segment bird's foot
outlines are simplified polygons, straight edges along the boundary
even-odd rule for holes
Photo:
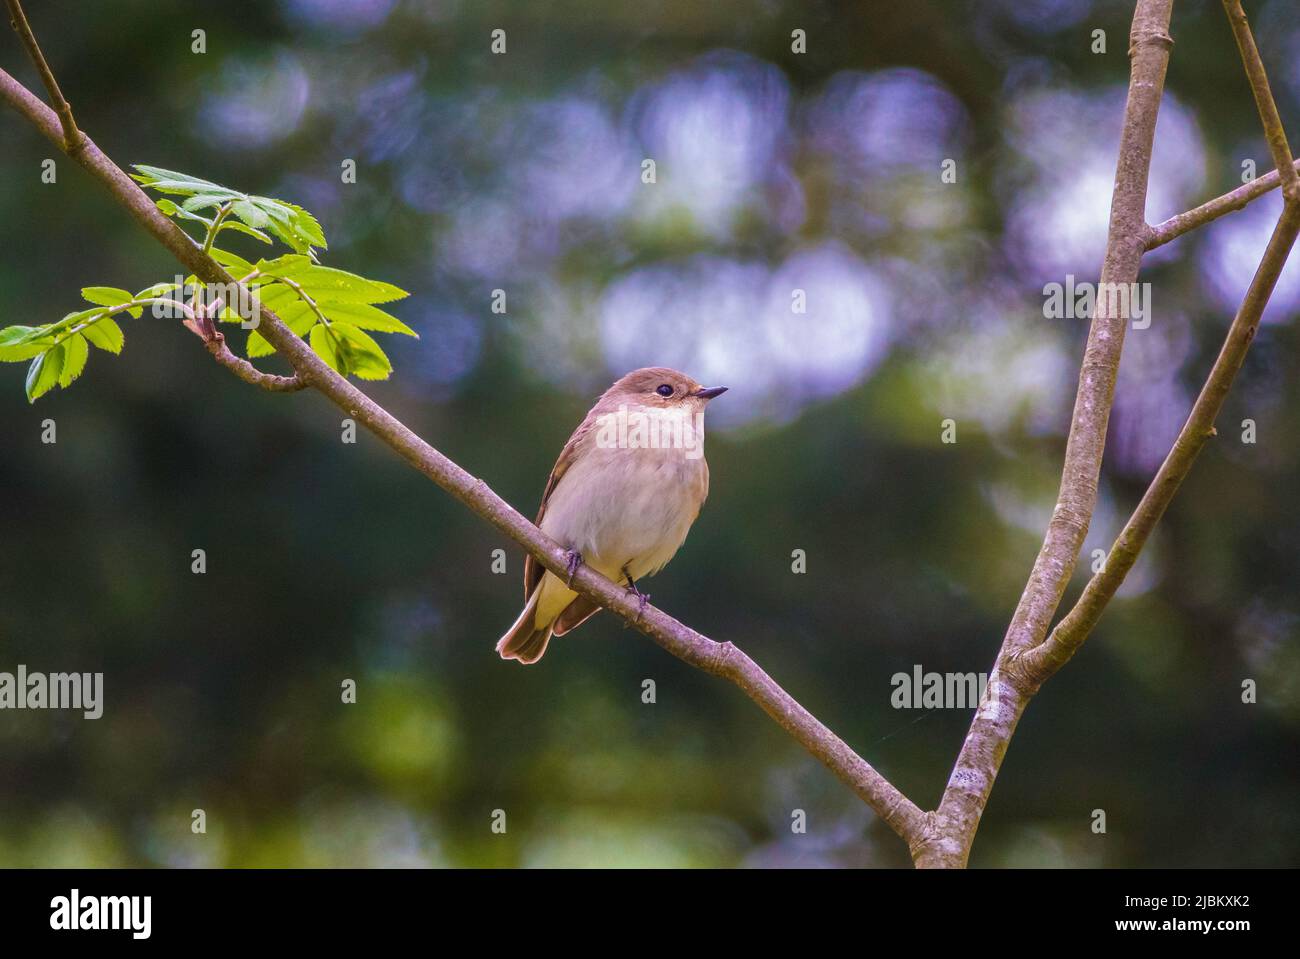
[[[639,623],[646,607],[650,599],[650,594],[642,592],[636,585],[629,573],[624,568],[623,572],[627,580],[627,589],[638,597],[638,611],[633,623]]]
[[[583,565],[584,561],[582,555],[576,550],[567,550],[567,571],[566,586],[571,586],[573,578],[579,567]]]

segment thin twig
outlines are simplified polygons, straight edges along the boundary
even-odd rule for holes
[[[83,136],[76,126],[70,105],[63,95],[31,29],[19,0],[6,0],[11,18],[11,25],[18,34],[40,76],[59,119],[63,135],[63,150],[70,155],[75,155],[82,145]]]
[[[1123,582],[1205,444],[1216,434],[1214,424],[1259,327],[1260,320],[1300,232],[1300,197],[1294,190],[1297,175],[1281,121],[1249,24],[1238,0],[1223,1],[1253,91],[1260,118],[1284,184],[1285,206],[1219,354],[1178,437],[1139,504],[1109,552],[1102,570],[1092,577],[1073,609],[1059,622],[1043,644],[1021,656],[1021,666],[1040,683],[1061,667],[1080,647]]]
[[[208,229],[201,248],[205,254],[209,253],[224,221],[229,215],[233,208],[232,203],[228,202],[221,205],[211,225]]]
[[[1146,239],[1146,250],[1149,251],[1165,244],[1192,230],[1215,220],[1229,213],[1242,209],[1253,200],[1277,188],[1281,182],[1278,170],[1271,170],[1266,174],[1254,179],[1238,188],[1149,228]],[[1300,171],[1300,160],[1293,163],[1293,170]]]
[[[283,376],[260,371],[251,362],[234,354],[226,344],[224,335],[217,330],[205,343],[206,348],[218,363],[225,367],[245,382],[272,392],[294,392],[304,389],[308,384],[297,375]]]
[[[1237,43],[1263,125],[1265,134],[1275,165],[1282,179],[1283,193],[1290,201],[1300,201],[1300,183],[1281,119],[1250,27],[1239,0],[1224,0],[1224,7]]]
[[[1242,365],[1277,280],[1300,231],[1300,205],[1287,203],[1267,246],[1265,254],[1208,377],[1176,441],[1139,504],[1109,552],[1101,571],[1092,577],[1074,608],[1059,622],[1045,642],[1021,657],[1022,665],[1042,680],[1061,667],[1080,647],[1136,561],[1149,536],[1167,508],[1203,447],[1216,434],[1214,424],[1234,379]]]

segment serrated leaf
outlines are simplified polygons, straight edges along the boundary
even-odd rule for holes
[[[180,289],[180,285],[176,283],[164,283],[160,282],[155,284],[140,291],[135,294],[134,299],[158,298],[169,292]]]
[[[303,300],[297,291],[277,282],[257,287],[256,292],[259,304],[271,310],[299,336],[303,336],[317,320],[317,316],[310,304]]]
[[[59,344],[36,357],[29,368],[25,384],[27,399],[31,403],[58,384],[63,362],[63,345]]]
[[[256,269],[251,262],[233,253],[215,247],[209,251],[212,257],[237,279],[244,277],[251,273]]]
[[[320,322],[314,311],[308,310],[304,314],[296,316],[290,321],[286,321],[286,325],[297,335],[301,337],[306,337],[312,328]]]
[[[44,332],[45,327],[33,327],[14,325],[0,331],[0,362],[15,362],[30,359],[46,351],[54,341],[47,333],[43,338],[33,338],[31,334]]]
[[[132,175],[135,180],[152,189],[175,195],[208,194],[226,199],[247,198],[244,194],[238,192],[203,179],[178,172],[136,163],[133,168],[140,172]]]
[[[226,230],[233,230],[253,237],[266,244],[272,244],[273,240],[267,234],[260,230],[251,227],[240,221],[234,221],[227,219],[221,225],[218,232]]]
[[[67,314],[57,322],[39,327],[23,327],[27,332],[15,337],[11,342],[15,345],[29,343],[50,337],[73,327],[86,320],[104,313],[103,308],[97,306],[86,310]]]
[[[260,261],[258,267],[264,275],[290,279],[301,286],[317,303],[382,303],[404,298],[410,294],[391,284],[365,278],[348,272],[314,264],[305,256],[286,256],[274,261]]]
[[[119,325],[110,317],[106,316],[87,327],[82,331],[86,339],[99,349],[115,354],[119,354],[124,344],[124,335]]]
[[[295,229],[312,245],[327,249],[328,247],[323,231],[317,219],[307,210],[295,204],[285,201],[279,201],[293,212],[293,221]]]
[[[103,306],[117,306],[131,301],[133,297],[128,291],[117,288],[98,286],[82,288],[81,292],[84,299],[91,303]]]
[[[250,198],[270,219],[267,228],[284,242],[302,254],[310,253],[313,246],[328,248],[318,221],[308,211],[292,203],[265,197],[255,196]]]
[[[305,303],[299,301],[274,312],[297,336],[305,336],[314,324],[318,323],[318,317],[315,311]]]
[[[351,324],[343,323],[332,323],[331,328],[340,341],[338,348],[340,362],[348,371],[365,380],[386,380],[392,372],[392,364],[378,343],[366,333]]]
[[[322,324],[317,324],[310,329],[310,344],[313,350],[324,362],[337,372],[342,372],[334,338],[326,326]]]
[[[268,227],[272,220],[262,208],[247,200],[237,200],[232,205],[232,211],[239,219],[252,228]]]
[[[286,305],[295,302],[302,302],[301,297],[297,291],[287,285],[277,282],[267,282],[256,288],[259,301],[269,308],[277,311]]]
[[[363,303],[327,303],[322,309],[330,320],[345,322],[364,330],[388,333],[399,333],[417,338],[419,334],[395,317],[371,305]]]
[[[87,361],[89,350],[86,339],[80,332],[69,337],[60,344],[64,352],[62,365],[58,378],[59,386],[66,388],[81,375]]]
[[[181,209],[190,212],[195,212],[202,209],[213,208],[218,208],[226,202],[227,198],[206,193],[200,193],[186,199],[181,205]]]
[[[327,248],[327,244],[319,223],[311,213],[295,204],[273,198],[250,195],[186,174],[137,163],[133,178],[144,186],[160,193],[191,198],[178,206],[167,199],[157,201],[168,215],[194,215],[193,211],[232,201],[235,214],[251,229],[265,229],[300,253],[309,253],[313,247]]]
[[[67,314],[56,323],[51,326],[54,328],[69,328],[99,315],[103,315],[105,311],[102,307],[97,306],[88,309]]]
[[[246,353],[249,358],[257,358],[271,355],[275,352],[275,348],[256,331],[251,331],[249,335],[246,347]]]
[[[167,198],[160,198],[155,201],[156,206],[166,215],[202,223],[210,228],[213,220],[188,211]]]
[[[282,276],[289,275],[292,270],[309,267],[313,263],[308,256],[300,254],[285,254],[272,259],[261,258],[256,265],[258,270],[267,276]]]

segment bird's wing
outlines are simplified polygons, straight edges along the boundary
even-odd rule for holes
[[[546,511],[547,503],[557,485],[576,459],[579,447],[593,427],[594,419],[588,417],[575,431],[565,445],[548,479],[534,524],[540,526]],[[543,576],[545,569],[531,554],[527,554],[525,559],[524,574],[524,594],[526,601]]]

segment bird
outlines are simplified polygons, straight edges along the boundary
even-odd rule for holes
[[[646,367],[626,373],[603,393],[567,441],[548,479],[535,523],[568,552],[567,577],[556,576],[529,554],[524,562],[524,610],[495,646],[502,659],[533,665],[543,657],[552,636],[563,636],[591,618],[601,608],[569,587],[576,570],[583,564],[636,593],[642,611],[649,599],[636,582],[661,570],[680,549],[709,492],[709,470],[703,454],[704,410],[711,400],[727,391],[727,387],[704,387],[686,374],[667,367]]]

